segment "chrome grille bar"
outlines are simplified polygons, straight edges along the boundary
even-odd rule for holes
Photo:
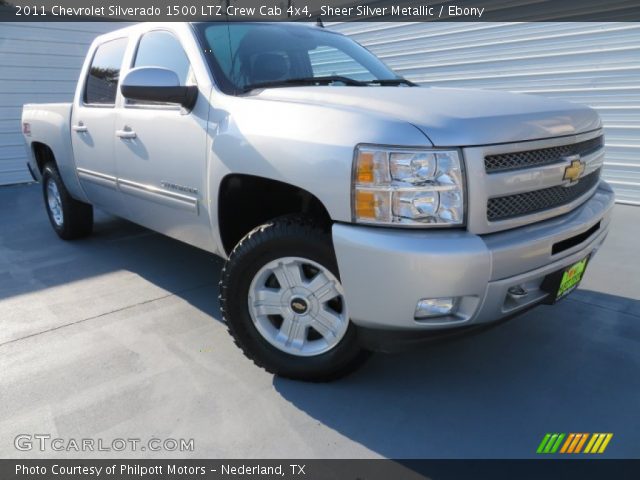
[[[467,178],[474,180],[467,183],[468,201],[467,224],[469,231],[479,234],[488,234],[534,224],[572,211],[593,195],[600,184],[599,179],[605,161],[605,153],[602,129],[572,135],[503,144],[463,147]],[[486,168],[486,158],[514,156],[521,160],[523,152],[544,152],[543,164],[520,163],[518,168],[505,168],[489,173]]]
[[[603,147],[604,143],[604,137],[601,136],[578,143],[540,149],[516,152],[494,155],[489,155],[485,157],[485,169],[488,174],[519,169],[538,167],[552,164],[562,162],[565,157],[575,155],[586,156]]]
[[[526,215],[562,206],[572,202],[589,191],[598,183],[600,175],[600,169],[580,178],[575,184],[568,186],[561,185],[534,191],[489,199],[487,205],[487,220],[492,222]]]

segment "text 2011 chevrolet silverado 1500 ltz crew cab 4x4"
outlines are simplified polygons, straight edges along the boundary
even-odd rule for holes
[[[513,315],[541,302],[551,303],[573,291],[608,232],[614,195],[601,176],[604,158],[602,125],[598,115],[590,108],[560,101],[502,92],[440,88],[421,88],[395,74],[370,52],[345,36],[315,26],[283,23],[143,23],[98,37],[90,47],[72,104],[25,105],[22,120],[33,176],[42,181],[45,204],[54,230],[65,240],[91,233],[94,206],[227,259],[220,284],[220,310],[238,346],[261,367],[285,377],[318,381],[333,379],[356,368],[371,350],[389,348],[390,342],[411,341],[434,331],[483,325]]]

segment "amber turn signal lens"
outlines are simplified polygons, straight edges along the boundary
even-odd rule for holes
[[[374,152],[360,152],[358,156],[357,163],[356,182],[360,184],[370,184],[374,182]]]
[[[355,209],[357,217],[359,218],[376,219],[376,214],[375,210],[376,206],[376,197],[374,192],[368,191],[357,191],[355,195]]]

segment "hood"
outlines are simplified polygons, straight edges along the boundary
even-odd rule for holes
[[[516,142],[577,134],[596,129],[602,126],[599,117],[595,111],[585,106],[537,96],[494,91],[429,87],[360,87],[338,86],[314,86],[310,87],[291,87],[264,89],[250,97],[258,99],[307,103],[331,107],[355,109],[408,122],[420,129],[431,141],[434,146],[469,146]]]

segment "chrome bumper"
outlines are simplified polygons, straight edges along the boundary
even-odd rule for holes
[[[512,315],[544,300],[549,295],[539,287],[546,276],[596,252],[607,235],[614,201],[613,190],[602,181],[593,196],[578,208],[562,216],[508,231],[479,236],[465,231],[444,230],[434,231],[417,231],[338,224],[333,225],[333,241],[350,317],[356,325],[370,328],[427,330],[487,323]],[[459,297],[458,309],[453,315],[425,320],[414,320],[415,307],[420,298]],[[519,285],[526,286],[527,296],[516,298],[508,294],[508,288]],[[590,236],[583,238],[590,229],[595,230]]]

